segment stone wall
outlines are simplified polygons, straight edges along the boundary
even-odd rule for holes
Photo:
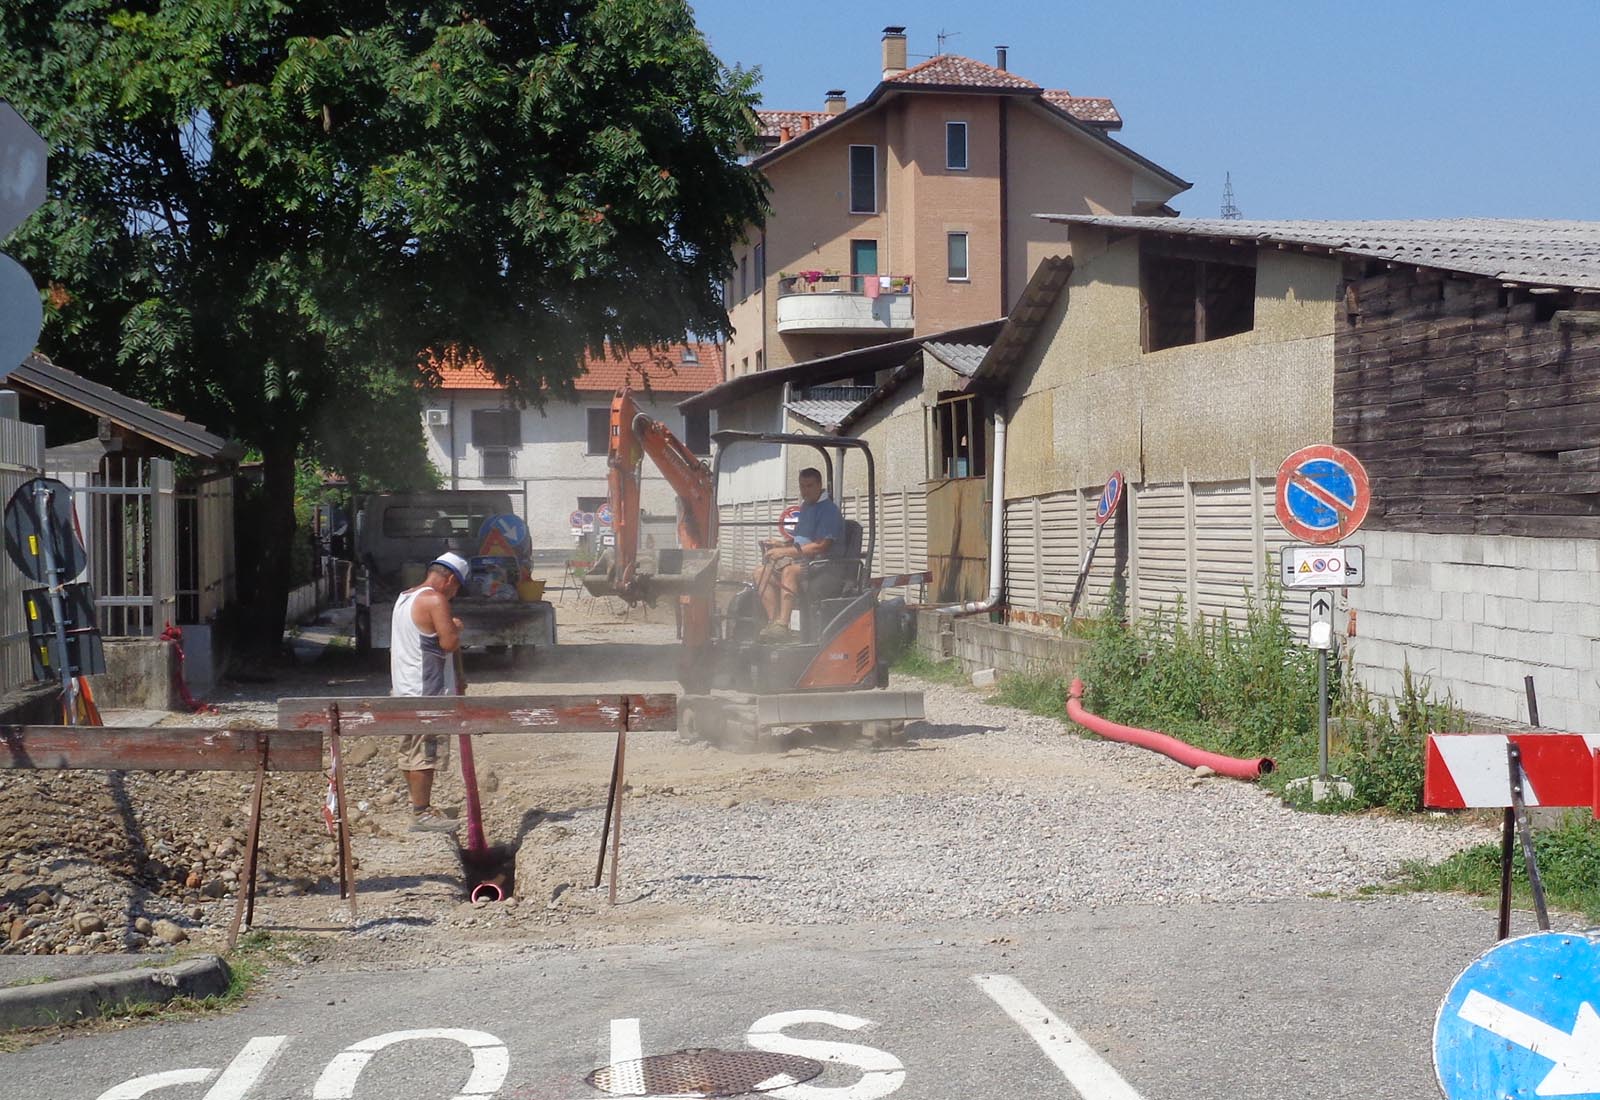
[[[1366,547],[1367,587],[1350,590],[1350,605],[1356,612],[1356,636],[1350,642],[1357,675],[1371,690],[1397,694],[1405,664],[1428,678],[1436,692],[1448,691],[1465,710],[1513,723],[1527,718],[1522,677],[1533,675],[1542,725],[1571,732],[1600,733],[1600,684],[1596,672],[1600,649],[1600,540],[1535,538],[1363,530],[1355,539]]]

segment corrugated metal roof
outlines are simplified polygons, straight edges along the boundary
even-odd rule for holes
[[[1323,248],[1334,253],[1457,272],[1525,284],[1600,290],[1600,222],[1509,219],[1450,219],[1366,221],[1271,221],[1039,214],[1044,220],[1143,232]]]
[[[4,378],[4,383],[64,403],[101,418],[184,455],[215,461],[230,461],[244,453],[241,445],[211,433],[204,426],[136,399],[56,365],[43,355],[34,353]]]
[[[942,363],[964,376],[970,377],[974,373],[988,351],[989,345],[985,344],[926,341],[922,346]]]
[[[785,403],[786,410],[822,429],[831,432],[835,431],[838,427],[861,402],[857,401],[834,399],[801,399]]]

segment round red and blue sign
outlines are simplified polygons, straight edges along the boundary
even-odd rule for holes
[[[1355,456],[1340,448],[1329,445],[1312,445],[1290,454],[1278,470],[1275,495],[1276,513],[1280,523],[1292,537],[1314,545],[1330,545],[1349,537],[1358,529],[1366,517],[1370,503],[1370,488],[1367,473]]]
[[[610,504],[606,503],[601,506],[596,515],[598,523],[603,526],[612,526],[613,518],[613,513]]]
[[[1114,515],[1121,501],[1125,486],[1125,477],[1121,471],[1114,471],[1107,482],[1097,504],[1095,518],[1096,524],[1102,526]]]
[[[797,504],[789,504],[783,510],[778,518],[777,527],[779,534],[785,538],[792,538],[796,527],[801,506]]]

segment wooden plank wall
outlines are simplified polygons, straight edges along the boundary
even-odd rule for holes
[[[1402,269],[1370,272],[1354,262],[1347,266],[1345,308],[1335,338],[1334,441],[1360,457],[1372,478],[1373,505],[1366,524],[1373,528],[1415,532],[1600,537],[1600,320],[1574,311],[1600,310],[1600,299],[1564,292],[1543,295],[1501,286],[1499,280]]]

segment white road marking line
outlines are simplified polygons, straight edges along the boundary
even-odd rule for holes
[[[606,1090],[612,1094],[641,1097],[646,1094],[643,1077],[643,1068],[639,1061],[643,1058],[639,1019],[635,1018],[611,1019],[610,1028],[610,1060],[611,1074],[610,1087]]]
[[[977,975],[972,979],[1000,1008],[1030,1036],[1084,1100],[1142,1100],[1141,1096],[1068,1025],[1047,1008],[1014,978],[1002,975]]]
[[[155,1091],[177,1085],[204,1083],[216,1070],[209,1068],[192,1068],[153,1073],[123,1082],[103,1092],[96,1100],[140,1100]]]
[[[288,1036],[253,1037],[220,1075],[218,1080],[206,1094],[203,1100],[243,1100],[247,1093],[261,1078],[279,1054]]]
[[[445,1028],[427,1028],[386,1033],[351,1045],[329,1062],[313,1088],[312,1100],[352,1100],[357,1079],[374,1054],[394,1044],[413,1040],[442,1039],[461,1043],[471,1051],[473,1066],[468,1080],[453,1100],[488,1100],[500,1090],[509,1069],[509,1055],[506,1047],[497,1037],[481,1031]]]

